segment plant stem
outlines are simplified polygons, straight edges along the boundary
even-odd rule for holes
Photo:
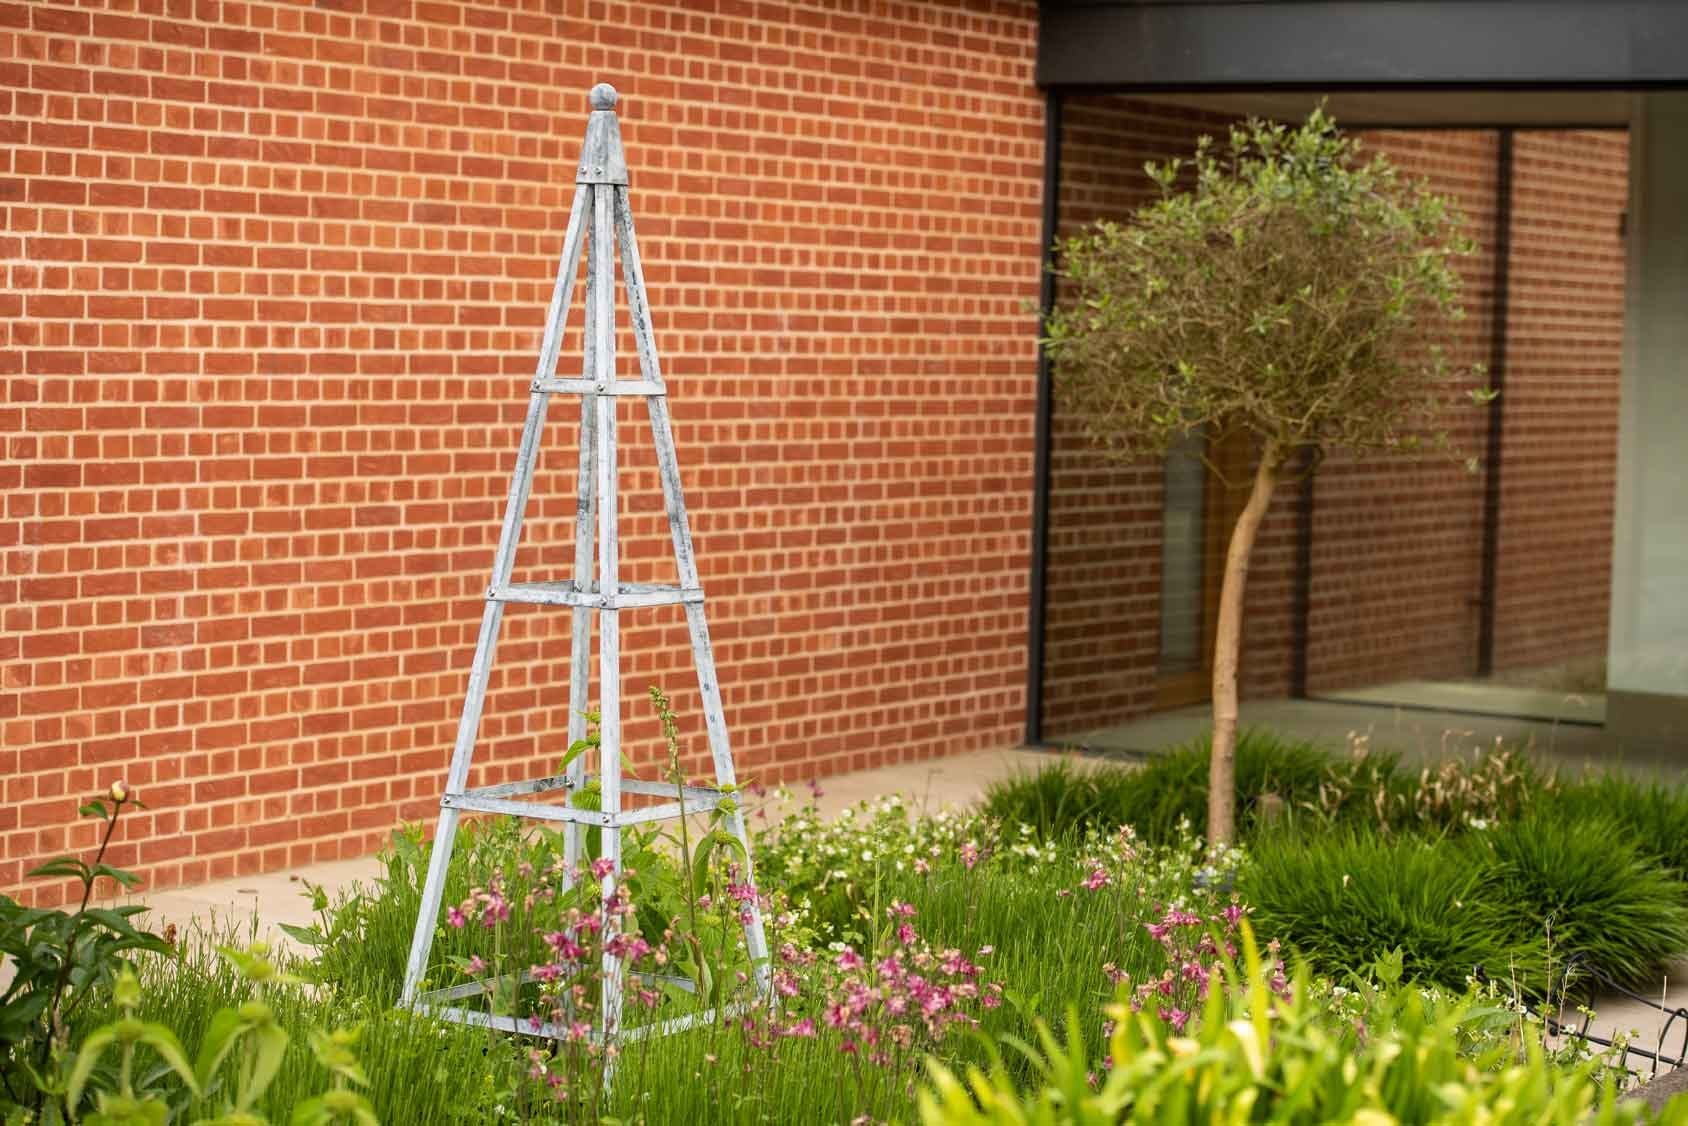
[[[58,975],[53,988],[47,1011],[47,1036],[42,1042],[39,1065],[45,1071],[53,1044],[61,1035],[59,1006],[71,972],[74,952],[81,930],[81,920],[87,908],[97,877],[93,871],[102,863],[125,801],[116,801],[88,875],[83,879],[84,887],[82,898],[73,918],[72,927]]]

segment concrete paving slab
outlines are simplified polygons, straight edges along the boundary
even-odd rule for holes
[[[1665,1011],[1620,993],[1610,992],[1596,997],[1589,1007],[1595,1012],[1588,1030],[1608,1041],[1619,1034],[1629,1037],[1631,1046],[1651,1052],[1669,1061],[1688,1058],[1688,1013],[1680,1012],[1688,1007],[1688,963],[1680,963],[1671,967],[1666,976],[1651,989],[1641,991],[1640,995],[1662,1006]],[[1645,1078],[1655,1074],[1654,1066],[1647,1058],[1632,1055],[1628,1061],[1630,1068]],[[1574,1012],[1566,1012],[1561,1019],[1573,1026],[1580,1026],[1582,1017]],[[1656,1073],[1662,1074],[1673,1070],[1672,1062],[1660,1062],[1656,1068]]]
[[[1371,748],[1398,752],[1411,760],[1429,762],[1494,746],[1497,741],[1526,750],[1544,764],[1561,770],[1620,769],[1642,775],[1679,778],[1688,765],[1688,745],[1680,741],[1650,742],[1612,737],[1602,727],[1509,716],[1483,716],[1433,709],[1321,699],[1244,700],[1238,711],[1242,727],[1259,727],[1341,753],[1363,742]],[[1157,713],[1123,724],[1078,733],[1051,741],[1086,752],[1143,757],[1205,737],[1211,727],[1211,714],[1206,705]]]
[[[1357,689],[1319,694],[1319,699],[1482,717],[1512,717],[1538,721],[1601,725],[1605,718],[1605,694],[1574,694],[1486,681],[1401,681]]]

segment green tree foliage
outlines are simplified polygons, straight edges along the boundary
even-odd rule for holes
[[[1160,456],[1184,436],[1246,440],[1253,453],[1253,486],[1232,535],[1224,573],[1214,655],[1214,730],[1209,839],[1225,842],[1235,834],[1230,766],[1236,730],[1236,676],[1244,587],[1255,533],[1290,462],[1302,451],[1410,451],[1448,443],[1439,425],[1455,388],[1442,352],[1430,337],[1461,314],[1454,260],[1472,249],[1448,203],[1377,155],[1363,160],[1359,143],[1341,134],[1321,108],[1297,128],[1256,121],[1232,130],[1227,148],[1203,137],[1193,159],[1146,166],[1162,195],[1122,223],[1102,222],[1058,244],[1062,297],[1046,322],[1046,342],[1058,393],[1103,452],[1123,460]]]

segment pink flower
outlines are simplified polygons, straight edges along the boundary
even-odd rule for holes
[[[1161,1015],[1172,1027],[1175,1032],[1182,1033],[1187,1025],[1190,1014],[1183,1010],[1176,1008],[1162,1010]]]
[[[816,1034],[816,1027],[812,1018],[805,1018],[788,1026],[780,1032],[782,1036],[792,1037],[813,1038]]]
[[[846,947],[846,949],[839,953],[835,959],[835,963],[839,969],[847,971],[858,969],[864,964],[861,958],[853,949]]]
[[[925,876],[931,872],[931,864],[925,858],[916,858],[913,863],[913,868],[916,874]]]
[[[1111,883],[1111,878],[1104,868],[1097,866],[1082,884],[1088,890],[1094,892]]]
[[[465,971],[471,975],[477,975],[485,972],[487,968],[485,961],[480,956],[476,955],[470,958]]]
[[[448,910],[448,921],[451,926],[458,929],[463,928],[466,924],[467,920],[465,914],[459,907],[453,906]]]
[[[608,953],[625,960],[633,960],[648,954],[651,948],[644,938],[636,933],[619,933],[610,938],[604,945],[604,949]]]
[[[979,847],[970,840],[962,844],[959,850],[959,855],[965,867],[970,870],[975,866],[979,859]]]
[[[599,857],[591,862],[591,870],[593,875],[600,880],[608,876],[614,871],[615,865],[612,859],[605,857]]]

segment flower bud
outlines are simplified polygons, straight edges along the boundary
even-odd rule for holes
[[[130,790],[122,780],[112,782],[108,792],[110,798],[115,802],[122,803],[130,796]]]

